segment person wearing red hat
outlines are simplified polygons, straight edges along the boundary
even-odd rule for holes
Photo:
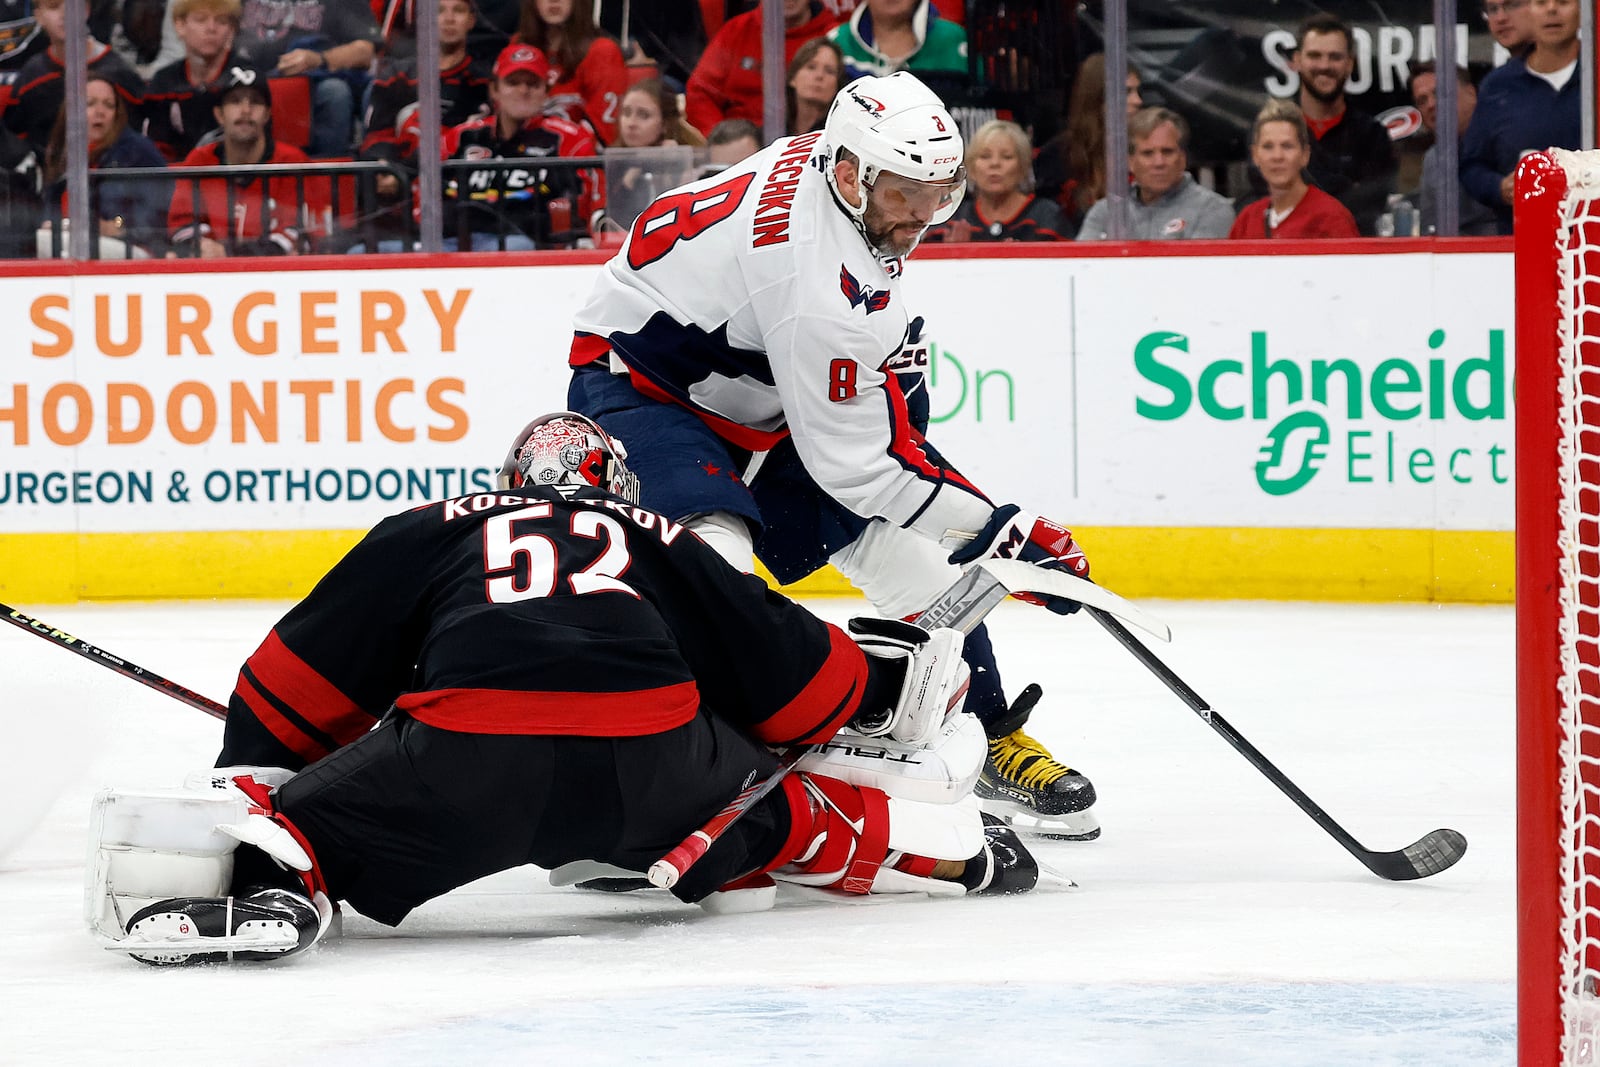
[[[550,167],[537,163],[524,167],[497,166],[445,168],[445,248],[479,250],[520,250],[569,245],[579,237],[572,220],[585,220],[603,205],[603,181],[598,162],[591,168]],[[543,52],[529,44],[512,43],[498,55],[489,89],[491,113],[447,129],[441,150],[446,160],[486,161],[527,157],[535,161],[555,157],[596,157],[598,148],[588,130],[564,118],[546,114],[550,66]]]
[[[578,3],[574,0],[530,0],[522,5],[522,16],[513,42],[533,45],[544,52],[551,64],[550,88],[551,107],[576,123],[589,125],[605,144],[617,143],[621,101],[630,86],[628,67],[620,45],[595,25],[592,5]]]

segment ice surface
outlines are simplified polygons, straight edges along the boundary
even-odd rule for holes
[[[0,846],[17,841],[0,863],[0,1064],[221,1064],[672,1063],[1060,1063],[1084,1065],[1509,1065],[1514,1063],[1513,620],[1503,607],[1152,603],[1177,636],[1157,653],[1369,849],[1397,849],[1439,825],[1464,831],[1471,851],[1454,870],[1416,883],[1385,883],[1371,876],[1086,618],[1059,619],[1027,605],[1005,604],[991,623],[1010,689],[1037,679],[1047,692],[1028,729],[1092,777],[1100,793],[1101,841],[1040,845],[1039,856],[1081,883],[1010,899],[846,901],[786,886],[773,913],[712,918],[656,892],[618,896],[552,889],[535,869],[506,872],[427,905],[395,931],[349,914],[343,939],[281,964],[158,971],[98,949],[81,926],[81,881],[89,798],[102,785],[171,787],[215,756],[220,723],[13,628],[0,628]],[[218,700],[285,604],[20,606],[137,663]],[[842,621],[860,602],[812,601],[819,613]]]

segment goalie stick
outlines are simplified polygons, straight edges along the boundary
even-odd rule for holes
[[[218,719],[225,719],[227,715],[226,707],[150,671],[4,604],[0,604],[0,619],[90,660]]]
[[[1095,610],[1122,615],[1161,639],[1170,640],[1170,629],[1113,592],[1069,574],[1011,560],[985,560],[967,570],[914,621],[925,630],[946,626],[968,634],[1008,595],[1019,592],[1039,592],[1099,605]],[[670,890],[725,832],[788,775],[810,748],[798,745],[781,753],[777,769],[770,776],[745,788],[722,810],[651,866],[646,876],[652,885]]]
[[[1453,866],[1465,853],[1468,844],[1464,835],[1453,829],[1435,829],[1401,850],[1379,853],[1363,846],[1270,761],[1110,613],[1095,606],[1085,606],[1090,615],[1205,722],[1372,873],[1387,880],[1413,880],[1437,874]]]

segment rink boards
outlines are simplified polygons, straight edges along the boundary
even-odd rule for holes
[[[919,252],[897,298],[925,319],[935,444],[997,501],[1015,501],[1073,526],[1091,555],[1097,578],[1132,597],[1510,601],[1512,594],[1512,292],[1508,242],[1385,241],[1302,244],[1289,256],[1265,244],[1206,243],[1131,258],[1115,247],[1017,247],[991,259]],[[360,533],[384,515],[427,501],[486,490],[511,435],[534,414],[564,406],[571,316],[586,295],[603,257],[581,254],[297,260],[268,271],[165,263],[136,272],[108,266],[0,278],[0,309],[14,332],[0,359],[0,593],[10,602],[116,598],[299,596]],[[824,572],[801,586],[812,593],[841,591],[839,576]],[[865,314],[840,293],[838,314]]]

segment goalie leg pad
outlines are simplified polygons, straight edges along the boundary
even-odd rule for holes
[[[867,738],[846,729],[802,758],[796,769],[835,778],[857,786],[879,789],[895,798],[938,804],[952,804],[970,795],[988,759],[988,741],[981,723],[971,715],[960,711],[948,715],[936,736],[925,746],[904,744],[889,737]]]
[[[153,907],[176,900],[226,899],[235,873],[235,853],[241,842],[253,845],[295,876],[318,917],[316,936],[320,938],[331,922],[333,911],[308,844],[292,825],[273,809],[268,787],[247,774],[225,774],[221,770],[189,779],[195,788],[161,791],[104,790],[95,797],[91,813],[89,852],[86,865],[85,916],[88,927],[113,949],[132,950],[122,944],[134,919]],[[263,776],[287,778],[288,772],[274,771]]]
[[[985,842],[980,816],[972,806],[936,805],[893,799],[873,787],[860,788],[821,775],[797,774],[785,779],[781,786],[791,812],[791,833],[770,867],[773,878],[855,894],[914,891],[958,895],[966,891],[957,881],[926,877],[935,868],[934,860],[966,861],[984,850]]]
[[[153,901],[175,896],[210,896],[226,893],[233,871],[233,852],[239,842],[217,827],[243,820],[248,814],[251,802],[237,791],[201,790],[128,791],[111,789],[98,793],[92,803],[85,889],[85,919],[91,931],[104,937],[121,938],[126,918]]]

